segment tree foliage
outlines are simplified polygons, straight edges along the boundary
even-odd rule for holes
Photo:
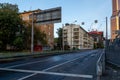
[[[17,5],[13,5],[8,3],[1,3],[0,6],[0,45],[3,47],[0,47],[1,49],[5,50],[8,44],[9,45],[13,45],[13,43],[16,37],[16,33],[20,30],[19,29],[18,25],[22,25],[22,21],[19,16],[18,12],[18,8]]]
[[[58,28],[60,29],[57,29],[57,36],[58,34],[57,45],[60,50],[62,47],[62,41],[63,43],[62,38],[62,28]]]
[[[45,33],[40,31],[34,24],[34,45],[38,45],[40,42],[40,45],[46,45],[47,43],[47,38]],[[25,41],[26,39],[25,44],[26,48],[29,49],[30,49],[31,43],[31,33],[32,29],[31,31],[32,27],[31,29],[32,25],[29,23],[24,23],[24,24],[26,28],[25,33],[24,37],[25,35]]]
[[[19,50],[26,49],[30,48],[31,44],[31,25],[32,24],[23,22],[19,14],[18,10],[19,10],[17,5],[15,5],[7,3],[0,3],[0,50],[7,50],[8,45],[10,47],[12,47],[12,49]],[[46,35],[45,33],[41,32],[40,31],[40,30],[35,27],[34,28],[34,44],[37,44],[39,42],[43,45],[47,44]]]

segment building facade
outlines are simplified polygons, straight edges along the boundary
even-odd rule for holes
[[[116,35],[117,35],[117,31],[120,30],[120,0],[112,0],[112,10],[111,23],[111,38],[112,40],[115,39]]]
[[[46,24],[34,23],[35,27],[46,34],[48,46],[50,46],[50,48],[53,48],[54,44],[54,24]],[[21,17],[23,21],[30,23],[31,23],[31,20],[30,15],[33,13],[37,13],[41,11],[39,8],[38,10],[30,11],[25,11],[21,13],[20,14]]]
[[[71,24],[65,24],[65,26],[63,26],[63,42],[64,44],[62,45],[66,45],[70,46],[70,49],[76,48],[79,49],[93,49],[93,45],[94,41],[92,37],[87,33],[89,32],[87,32],[81,27],[79,26],[81,25]]]
[[[104,46],[104,42],[103,31],[90,31],[89,34],[93,37],[94,41],[94,48],[103,48]]]

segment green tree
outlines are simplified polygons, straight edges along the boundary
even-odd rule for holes
[[[45,45],[47,44],[47,38],[45,33],[40,31],[34,24],[34,45],[37,45],[39,43],[44,46]],[[31,27],[32,25],[28,23],[23,24],[26,25],[25,36],[24,34],[25,38],[25,45],[26,49],[30,49],[31,47]]]
[[[36,45],[39,41],[42,45],[46,45],[47,43],[47,38],[45,33],[40,31],[40,30],[35,27],[34,28],[34,42]]]
[[[64,29],[60,28],[58,30],[57,28],[57,33],[58,37],[57,41],[57,45],[59,48],[60,50],[62,47],[62,41],[63,43],[62,38],[62,30]]]
[[[18,10],[18,6],[17,5],[13,5],[8,3],[0,3],[0,45],[3,47],[0,47],[2,50],[5,50],[7,46],[8,45],[12,46],[14,42],[14,41],[16,38],[16,33],[19,32],[19,26],[17,25],[22,25],[22,21],[20,17],[19,18]]]
[[[18,50],[22,50],[23,48],[23,39],[21,37],[17,37],[14,41],[13,43],[16,48],[14,49]]]

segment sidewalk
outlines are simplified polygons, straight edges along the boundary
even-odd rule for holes
[[[106,72],[101,78],[101,80],[120,80],[120,68],[118,68],[110,64],[106,64]]]

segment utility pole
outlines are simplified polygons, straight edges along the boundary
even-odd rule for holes
[[[64,24],[62,24],[62,40],[63,52],[64,50]]]
[[[105,45],[105,54],[107,49],[107,45],[108,43],[107,44],[108,37],[108,22],[107,24],[108,20],[106,16],[106,34]]]
[[[32,25],[31,38],[31,54],[33,54],[34,50],[34,18],[33,20],[34,16],[34,13],[32,11]]]
[[[74,24],[70,24],[71,28],[71,51],[72,49],[72,25]]]
[[[108,20],[106,16],[106,41],[108,38],[108,22],[107,24]]]

